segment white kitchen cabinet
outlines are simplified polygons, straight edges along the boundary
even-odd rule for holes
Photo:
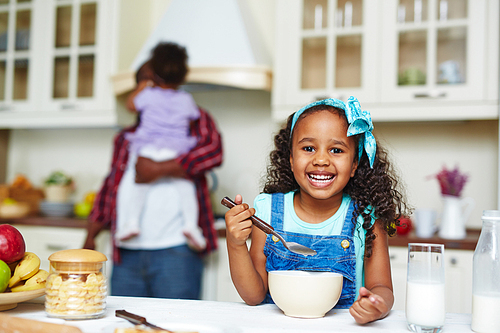
[[[112,90],[111,77],[116,71],[116,57],[117,53],[119,0],[6,0],[0,2],[0,39],[0,126],[4,128],[112,126],[120,122],[116,99]],[[1,37],[5,36],[6,44]]]
[[[0,4],[0,114],[16,111],[26,111],[34,106],[33,91],[35,79],[33,72],[37,60],[34,56],[34,44],[31,37],[34,30],[33,25],[34,7],[34,3],[30,1],[26,2],[2,1]]]
[[[218,250],[212,253],[207,257],[205,259],[204,275],[202,285],[202,300],[235,302],[243,302],[235,288],[230,275],[228,255],[226,242],[226,238],[218,238]]]
[[[446,306],[448,312],[467,313],[471,313],[472,309],[472,271],[473,255],[474,251],[458,250],[445,250],[446,262],[445,268],[446,272]]]
[[[353,0],[277,0],[276,43],[272,99],[274,120],[284,120],[291,113],[308,103],[321,98],[331,97],[345,100],[351,95],[358,98],[363,108],[370,111],[375,121],[457,120],[498,119],[499,39],[499,0]]]
[[[397,111],[389,105],[388,112],[393,112],[395,118],[403,119],[415,117],[416,108],[426,108],[433,111],[424,115],[430,119],[493,119],[498,117],[498,93],[490,90],[490,85],[498,87],[498,0],[389,0],[381,2],[383,12],[387,14],[387,19],[383,20],[381,45],[384,55],[382,62],[381,90],[381,105],[396,103]],[[408,106],[413,109],[403,110],[403,106]],[[489,57],[492,53],[497,55],[495,59]]]
[[[48,257],[55,252],[70,249],[80,249],[83,245],[87,234],[86,229],[81,228],[41,226],[21,225],[16,224],[15,226],[22,234],[26,244],[26,251],[32,252],[41,258],[41,268],[48,271],[50,267]],[[110,232],[105,230],[100,233],[96,239],[96,250],[106,255],[108,259],[106,263],[107,277],[111,277],[112,261],[112,248],[110,238]]]
[[[219,255],[218,268],[217,291],[217,301],[243,302],[236,289],[233,283],[230,275],[229,262],[227,250],[226,238],[219,238],[219,249],[218,253]]]
[[[405,310],[406,287],[407,265],[407,248],[401,247],[389,247],[390,261],[391,265],[392,281],[393,285],[394,301],[393,310]]]
[[[331,97],[346,100],[351,94],[364,102],[375,102],[378,97],[374,88],[377,84],[377,76],[372,72],[378,65],[377,42],[379,31],[379,15],[374,15],[377,11],[377,1],[371,0],[338,1],[320,0],[278,0],[277,5],[275,62],[274,66],[273,105],[273,118],[284,118],[289,114],[304,105],[315,100]]]
[[[472,263],[473,251],[445,249],[445,263],[446,305],[446,312],[455,313],[471,313],[472,305]],[[389,247],[395,301],[393,308],[395,310],[405,310],[406,288],[407,262],[407,248],[403,247]]]

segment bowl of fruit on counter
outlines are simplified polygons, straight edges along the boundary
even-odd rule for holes
[[[14,226],[7,224],[0,224],[0,311],[12,309],[16,307],[18,303],[33,299],[45,295],[45,284],[49,273],[40,268],[40,258],[34,253],[26,251],[26,245],[22,235]]]

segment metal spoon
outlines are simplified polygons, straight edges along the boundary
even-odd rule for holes
[[[141,325],[141,324],[154,329],[164,331],[168,333],[173,333],[175,332],[160,327],[150,323],[145,318],[135,314],[128,312],[124,310],[116,310],[115,312],[115,316],[121,318],[125,319],[132,323],[137,325]]]
[[[281,235],[276,232],[273,227],[259,218],[255,216],[251,216],[250,218],[253,224],[267,234],[271,234],[277,237],[289,251],[306,256],[311,255],[316,255],[317,253],[316,251],[309,248],[300,244],[293,242],[286,242]],[[224,197],[220,203],[228,208],[231,208],[235,206],[235,202],[228,197]]]

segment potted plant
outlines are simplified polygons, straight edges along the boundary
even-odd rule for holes
[[[468,179],[468,175],[461,173],[457,166],[454,170],[449,170],[444,166],[442,170],[435,176],[439,183],[442,196],[449,196],[460,197],[463,189]]]
[[[441,222],[439,236],[446,239],[462,239],[466,237],[466,222],[475,205],[474,199],[470,197],[461,198],[462,191],[468,179],[468,175],[461,173],[457,167],[452,170],[448,170],[445,166],[435,177],[439,183],[441,191],[443,203],[443,210],[441,216]]]
[[[63,203],[68,201],[69,197],[72,192],[74,188],[74,184],[73,179],[61,171],[52,172],[45,180],[44,183],[45,200],[49,202],[58,202]]]

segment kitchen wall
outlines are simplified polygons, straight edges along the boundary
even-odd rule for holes
[[[374,133],[382,144],[388,148],[406,184],[407,193],[412,205],[417,208],[430,208],[440,212],[442,207],[439,183],[433,176],[442,170],[443,166],[453,170],[457,165],[462,172],[468,174],[469,179],[464,188],[462,197],[470,196],[475,199],[476,205],[470,216],[467,225],[471,227],[480,228],[482,211],[488,209],[497,209],[498,165],[498,121],[469,121],[468,122],[376,123]]]
[[[477,202],[467,226],[479,228],[482,209],[497,209],[498,160],[498,121],[473,121],[468,122],[396,123],[375,123],[375,135],[389,150],[405,183],[410,202],[416,207],[429,207],[439,211],[441,207],[438,182],[427,177],[440,171],[444,164],[451,169],[457,165],[471,177],[465,188],[463,196],[472,196]],[[233,196],[240,193],[248,203],[259,193],[262,176],[265,172],[267,157],[272,144],[272,137],[279,126],[271,121],[271,93],[259,91],[226,90],[194,93],[196,101],[213,114],[223,135],[225,159],[224,164],[216,170],[219,186],[214,195],[214,202],[226,195]],[[17,173],[24,173],[37,185],[41,185],[44,177],[57,168],[75,177],[77,188],[73,199],[80,200],[86,191],[97,190],[108,171],[111,158],[112,140],[117,128],[102,129],[69,129],[11,130],[7,160],[7,181],[11,181]],[[120,41],[120,59],[118,70],[126,70],[142,45],[142,41],[153,28],[170,1],[160,0],[143,1],[146,9],[139,13],[128,10],[129,18],[121,22],[131,31],[129,36]],[[245,0],[270,53],[274,53],[274,0]],[[216,202],[215,207],[221,214],[227,210]],[[122,11],[127,11],[126,3],[133,0],[123,0]]]
[[[8,146],[9,134],[9,130],[0,130],[0,183],[5,183],[7,164],[7,156]]]
[[[17,173],[21,173],[27,176],[35,186],[42,186],[44,178],[48,176],[52,171],[59,170],[66,172],[75,179],[76,191],[73,196],[74,201],[82,200],[86,191],[98,190],[104,177],[108,171],[111,160],[112,148],[112,139],[117,129],[23,129],[11,130],[7,169],[7,181],[11,182]]]

